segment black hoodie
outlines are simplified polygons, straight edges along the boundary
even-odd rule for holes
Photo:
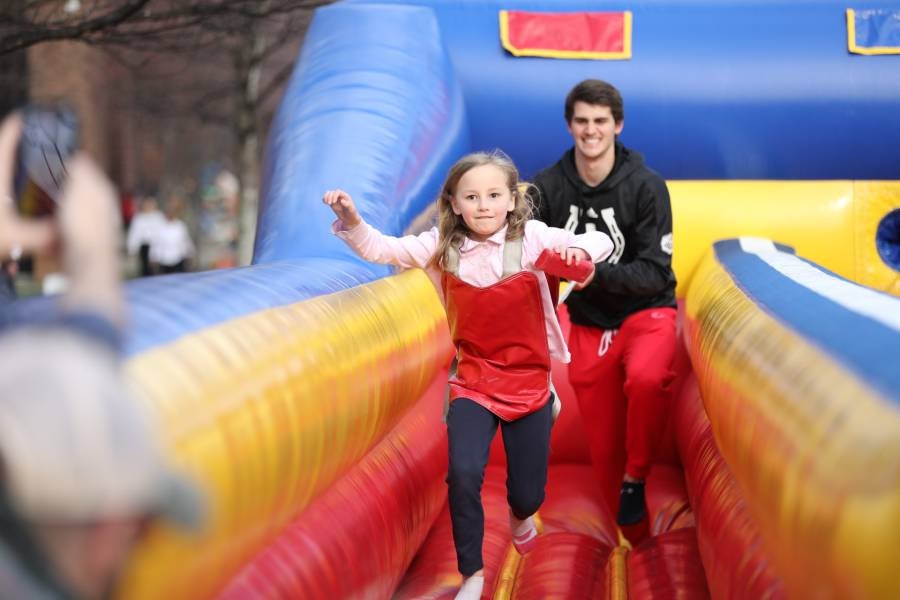
[[[595,277],[586,289],[572,293],[567,300],[572,323],[606,329],[618,329],[627,316],[641,310],[656,307],[674,307],[676,281],[671,266],[672,238],[672,219],[669,195],[664,179],[644,165],[643,155],[625,148],[618,140],[615,146],[615,162],[612,170],[605,180],[593,188],[582,181],[576,169],[573,149],[568,150],[557,163],[539,173],[534,180],[535,217],[551,226],[568,229],[576,234],[595,229],[609,235],[614,244],[614,250],[606,262],[598,264]]]

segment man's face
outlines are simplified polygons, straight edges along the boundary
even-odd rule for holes
[[[600,158],[614,146],[615,136],[622,132],[624,122],[615,123],[610,107],[606,106],[590,104],[580,101],[574,103],[572,118],[568,125],[568,131],[572,135],[575,145],[575,150],[582,158],[590,160]]]

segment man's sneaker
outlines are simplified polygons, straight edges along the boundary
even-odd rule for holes
[[[538,532],[533,517],[529,517],[523,521],[516,518],[510,513],[510,523],[512,539],[513,544],[519,554],[523,555],[531,551],[534,547],[536,543]]]
[[[617,519],[617,524],[623,526],[634,525],[642,521],[646,516],[645,491],[645,486],[644,482],[634,482],[624,481],[620,493],[620,501]]]

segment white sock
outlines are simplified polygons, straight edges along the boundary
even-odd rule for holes
[[[484,575],[472,575],[464,580],[463,583],[454,599],[456,600],[480,600],[484,583]]]
[[[520,536],[531,530],[534,526],[533,517],[529,517],[524,520],[520,520],[510,513],[510,528],[512,536]]]

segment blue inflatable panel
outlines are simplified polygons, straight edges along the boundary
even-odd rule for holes
[[[356,259],[343,243],[330,233],[331,211],[320,202],[324,191],[340,187],[351,193],[367,221],[387,233],[400,234],[412,218],[432,202],[449,166],[470,147],[462,93],[442,42],[443,35],[431,9],[414,6],[336,5],[318,10],[309,29],[303,50],[272,127],[265,174],[266,183],[258,226],[254,258],[256,263],[310,256]]]
[[[585,78],[602,78],[614,83],[624,94],[626,115],[623,141],[645,154],[650,165],[668,179],[894,179],[900,177],[900,56],[864,57],[848,53],[844,2],[829,0],[726,2],[718,0],[647,0],[630,2],[447,0],[409,2],[386,0],[378,4],[426,5],[434,11],[455,72],[463,88],[473,148],[503,147],[528,177],[557,158],[570,144],[563,116],[563,98],[572,85]],[[499,9],[546,11],[631,11],[633,15],[633,59],[601,61],[512,57],[501,48],[498,26]],[[853,8],[885,7],[884,1],[864,0],[852,3]],[[361,0],[347,0],[357,7],[375,6]]]
[[[236,318],[270,308],[286,305],[371,281],[381,276],[380,269],[357,261],[349,263],[320,258],[297,261],[284,261],[242,268],[152,277],[129,281],[126,285],[129,327],[124,346],[124,355],[131,356],[175,340],[182,336]],[[0,316],[0,324],[47,322],[55,318],[57,310],[56,299],[52,297],[39,297],[12,303]]]
[[[814,343],[829,355],[896,404],[900,405],[900,371],[897,367],[900,354],[900,298],[858,285],[778,247],[766,252],[746,252],[738,239],[714,243],[717,259],[747,296],[769,315]]]

